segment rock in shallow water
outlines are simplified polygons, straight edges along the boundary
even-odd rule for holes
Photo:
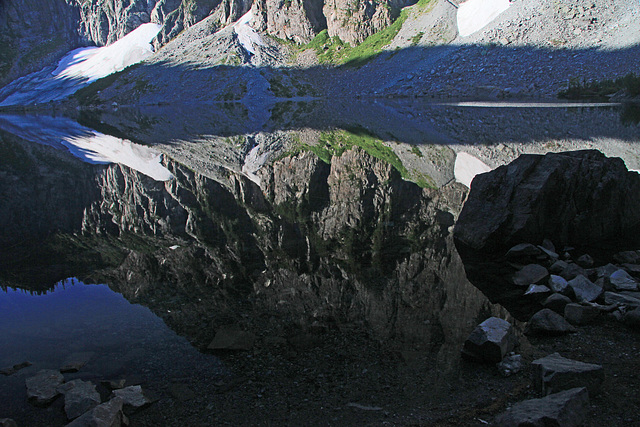
[[[100,394],[96,391],[95,384],[77,379],[59,386],[58,391],[65,395],[65,412],[68,419],[73,419],[78,417],[101,403]]]
[[[551,426],[574,427],[581,426],[585,422],[589,406],[589,396],[586,388],[576,388],[549,395],[540,399],[531,399],[513,405],[508,411],[497,417],[493,425],[503,427],[547,427]]]
[[[125,418],[122,411],[123,403],[122,398],[116,397],[106,402],[97,406],[76,419],[67,425],[67,427],[121,427]]]
[[[60,393],[58,388],[64,381],[64,377],[60,372],[53,370],[40,370],[34,377],[26,378],[27,396],[30,401],[38,405],[46,405],[52,402]]]
[[[463,356],[473,360],[484,362],[497,363],[501,361],[506,354],[512,350],[517,344],[517,338],[510,323],[502,319],[495,317],[491,317],[477,326],[465,342],[462,352]]]

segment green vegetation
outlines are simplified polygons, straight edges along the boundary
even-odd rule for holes
[[[623,90],[628,97],[640,96],[640,76],[631,73],[623,77],[614,80],[592,81],[573,79],[569,82],[567,89],[560,92],[558,97],[566,99],[606,99],[611,95],[619,92]]]
[[[411,152],[418,157],[422,158],[424,156],[419,148],[419,147],[414,145],[411,149]]]
[[[411,38],[411,45],[414,46],[418,44],[424,35],[424,32],[421,31]]]

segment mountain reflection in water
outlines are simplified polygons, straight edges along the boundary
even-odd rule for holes
[[[414,163],[431,164],[434,185],[419,185],[402,178],[411,177],[411,164],[404,161],[413,150],[400,140],[385,151],[373,143],[341,146],[328,163],[320,159],[325,152],[307,148],[314,141],[329,145],[342,136],[367,143],[384,139],[370,127],[304,129],[293,125],[247,135],[215,135],[211,129],[197,129],[181,139],[165,137],[178,128],[169,116],[165,123],[132,114],[118,116],[137,120],[139,127],[125,125],[107,114],[99,120],[132,132],[131,140],[146,143],[155,141],[166,154],[162,165],[174,178],[161,182],[122,164],[94,165],[77,161],[64,151],[33,143],[8,132],[0,133],[0,284],[23,289],[46,290],[70,276],[88,283],[104,283],[131,302],[146,306],[173,330],[204,351],[220,328],[230,324],[257,337],[248,358],[231,356],[226,361],[249,377],[260,377],[244,386],[269,401],[271,421],[288,412],[278,405],[303,394],[320,392],[335,406],[358,400],[358,390],[348,389],[341,394],[324,388],[352,380],[332,371],[346,364],[353,370],[362,362],[398,370],[397,360],[429,360],[418,394],[449,386],[460,366],[460,346],[476,324],[492,315],[507,316],[503,309],[493,305],[468,281],[450,234],[468,189],[452,180],[454,153],[445,143],[451,136],[419,147]],[[265,372],[277,372],[283,359],[315,378],[310,382],[296,380],[298,373],[269,380]],[[383,399],[390,390],[372,378],[368,384],[372,405]],[[238,394],[205,397],[209,404],[222,411]],[[414,129],[421,128],[431,135],[446,135],[427,119],[416,119]],[[270,160],[246,173],[251,151],[254,159]],[[393,116],[411,120],[406,106],[395,107]],[[230,422],[241,420],[234,411],[216,413]],[[407,171],[388,160],[387,153],[395,153]],[[183,121],[183,128],[205,124],[196,115],[193,121]],[[264,397],[261,388],[275,387],[273,395]],[[195,382],[198,373],[183,374]],[[157,386],[159,394],[168,393],[166,387]],[[448,397],[434,392],[434,401]],[[87,320],[93,322],[91,312],[84,311]],[[157,409],[163,414],[180,409]],[[36,362],[43,367],[52,360]]]

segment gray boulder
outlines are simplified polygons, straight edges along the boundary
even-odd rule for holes
[[[583,275],[579,275],[573,279],[568,281],[568,285],[573,291],[575,295],[578,302],[593,302],[603,293],[603,289],[592,282]]]
[[[564,295],[558,293],[554,293],[548,297],[542,304],[544,308],[550,309],[559,314],[564,314],[564,309],[567,304],[571,303],[571,299]]]
[[[462,351],[463,356],[473,360],[482,362],[499,363],[517,344],[517,338],[510,323],[502,319],[495,317],[491,317],[480,324],[475,328],[465,342]]]
[[[521,355],[517,354],[507,355],[501,362],[499,362],[496,366],[499,372],[502,376],[507,377],[517,373],[522,369],[522,359]]]
[[[618,291],[634,291],[638,290],[638,282],[624,270],[620,269],[611,274],[609,277],[609,282],[613,290]]]
[[[123,405],[122,398],[116,397],[108,401],[97,406],[76,419],[67,425],[67,427],[122,427],[125,417],[122,411]]]
[[[532,362],[533,374],[532,372],[534,386],[535,390],[545,395],[578,387],[586,387],[592,396],[596,395],[600,390],[601,385],[604,380],[604,372],[602,366],[578,361],[565,358],[558,353],[554,353],[545,357]]]
[[[503,427],[549,427],[553,426],[564,427],[573,427],[582,426],[586,420],[589,407],[589,395],[586,388],[575,388],[550,395],[543,398],[526,400],[514,405],[508,410],[496,418],[493,425]]]
[[[575,278],[580,275],[587,276],[587,272],[583,268],[576,264],[572,263],[568,263],[567,266],[558,274],[567,280],[571,280]]]
[[[590,268],[594,265],[594,261],[592,257],[588,254],[584,254],[577,259],[576,262],[580,267],[585,268]]]
[[[514,284],[518,286],[528,286],[531,284],[536,284],[540,283],[544,281],[549,277],[549,273],[547,269],[541,265],[535,264],[529,264],[524,267],[514,274],[512,279]]]
[[[53,401],[60,393],[57,388],[64,382],[64,377],[60,372],[53,370],[41,370],[34,376],[26,379],[27,396],[30,401],[38,405],[46,405]]]
[[[611,304],[624,305],[634,307],[640,307],[640,299],[631,296],[613,292],[604,292],[604,299],[606,304]]]
[[[568,333],[576,332],[576,329],[570,324],[560,315],[549,309],[545,308],[534,314],[528,322],[524,332],[527,335],[562,335]]]
[[[584,325],[589,323],[596,319],[599,315],[600,311],[597,307],[593,306],[576,304],[577,303],[570,303],[565,306],[564,312],[564,316],[567,321],[574,325]]]
[[[101,403],[100,395],[96,390],[95,385],[90,382],[88,382],[77,379],[59,386],[58,391],[64,395],[65,403],[65,412],[68,419],[73,419],[78,417]]]
[[[561,260],[558,260],[553,263],[549,269],[549,271],[553,274],[558,275],[564,270],[568,267],[569,264],[565,261]]]
[[[548,281],[548,286],[553,292],[565,295],[573,295],[573,292],[569,286],[567,280],[560,276],[551,274]]]
[[[140,385],[135,385],[112,391],[113,396],[118,397],[122,399],[124,405],[130,406],[134,408],[139,408],[151,403],[152,401],[146,397]]]

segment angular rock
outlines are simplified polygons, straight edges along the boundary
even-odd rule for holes
[[[548,297],[542,304],[544,308],[550,309],[559,314],[564,314],[564,309],[567,304],[571,303],[571,299],[564,295],[558,293],[554,293]]]
[[[142,388],[139,384],[134,386],[130,386],[120,389],[114,390],[112,393],[113,396],[121,398],[124,404],[135,408],[139,408],[151,403],[153,402],[144,395]]]
[[[576,262],[580,267],[585,268],[590,268],[594,265],[594,261],[592,257],[588,254],[584,254],[577,259]]]
[[[640,276],[640,265],[638,264],[633,264],[626,263],[622,264],[622,266],[625,270],[626,271],[636,278]]]
[[[596,268],[596,271],[599,278],[608,278],[616,271],[620,268],[610,263],[609,264]]]
[[[540,249],[532,244],[527,243],[523,243],[514,246],[506,253],[505,257],[509,260],[519,260],[525,258],[534,258],[542,253]]]
[[[553,262],[555,263],[559,258],[559,256],[556,252],[549,250],[542,246],[538,246],[538,248],[542,251],[541,258],[545,258],[545,257],[549,259]]]
[[[236,325],[226,325],[219,329],[211,343],[209,344],[208,349],[213,350],[244,350],[246,351],[251,350],[255,341],[255,335],[252,333],[243,331]]]
[[[638,282],[624,270],[620,269],[611,274],[609,277],[609,282],[611,286],[614,291],[634,291],[638,290]]]
[[[558,274],[567,280],[571,280],[575,278],[580,275],[588,276],[587,272],[581,267],[576,264],[572,263],[568,263],[567,266]]]
[[[522,359],[521,355],[517,354],[511,354],[513,355],[506,356],[501,362],[496,365],[498,370],[501,375],[507,377],[517,373],[522,369]]]
[[[626,263],[631,264],[640,264],[640,251],[623,251],[614,255],[614,259],[617,263],[624,264]]]
[[[584,325],[589,323],[596,319],[599,315],[600,311],[597,307],[585,305],[582,305],[574,303],[570,303],[565,306],[564,312],[564,316],[567,321],[574,325]]]
[[[557,253],[555,246],[551,240],[547,238],[545,238],[540,246],[545,249],[551,252],[556,253]]]
[[[64,377],[60,372],[53,370],[40,370],[34,377],[26,378],[27,396],[30,401],[38,405],[46,405],[52,402],[60,393],[57,388],[64,382]]]
[[[105,380],[101,381],[101,384],[111,390],[115,390],[124,388],[126,381],[125,379],[119,379],[117,380]]]
[[[565,295],[573,295],[573,292],[569,286],[567,280],[560,276],[554,275],[550,275],[548,282],[548,286],[553,292],[558,293]]]
[[[10,367],[4,368],[0,370],[0,374],[7,376],[12,375],[20,370],[30,366],[32,365],[31,362],[26,361],[21,363],[14,365]]]
[[[586,420],[589,409],[589,395],[586,388],[575,388],[557,393],[538,399],[531,399],[515,404],[508,410],[496,418],[493,425],[503,427],[548,427],[552,426],[573,427],[582,426]]]
[[[543,285],[539,285],[531,284],[528,288],[524,295],[530,295],[543,296],[547,294],[551,293],[551,291],[547,286]]]
[[[495,317],[491,317],[477,326],[470,335],[465,342],[462,351],[463,356],[477,361],[495,363],[500,362],[504,357],[508,353],[517,345],[517,338],[510,323],[502,319]]]
[[[67,425],[67,427],[120,427],[123,425],[124,415],[122,411],[123,406],[123,402],[121,398],[115,397],[108,401],[97,406],[76,419]]]
[[[573,291],[575,295],[578,302],[593,302],[603,293],[603,289],[599,287],[592,282],[583,275],[579,275],[573,279],[568,281],[568,285]]]
[[[619,293],[610,292],[606,291],[604,295],[605,304],[611,304],[624,305],[634,307],[640,307],[640,299]]]
[[[534,314],[528,322],[524,332],[527,335],[560,335],[568,333],[576,332],[576,329],[570,324],[560,315],[549,309],[545,308]]]
[[[65,373],[77,372],[93,358],[94,354],[93,352],[84,352],[80,353],[74,353],[68,357],[65,361],[63,365],[60,369],[60,372]]]
[[[532,372],[534,386],[535,390],[545,395],[578,387],[586,387],[592,397],[600,391],[601,384],[604,380],[604,371],[602,366],[594,364],[586,363],[566,358],[557,353],[554,353],[545,357],[532,362],[533,374]]]
[[[553,263],[549,269],[549,271],[553,274],[557,275],[567,268],[569,264],[565,261],[561,260],[557,260],[557,261]]]
[[[65,403],[65,413],[70,420],[78,417],[101,403],[100,395],[96,390],[95,385],[90,382],[88,382],[77,379],[61,385],[57,390],[64,395]]]
[[[529,264],[522,268],[522,269],[515,273],[512,279],[513,283],[518,286],[528,286],[532,284],[536,284],[540,283],[544,281],[548,278],[549,274],[547,269],[541,265],[535,264]]]

